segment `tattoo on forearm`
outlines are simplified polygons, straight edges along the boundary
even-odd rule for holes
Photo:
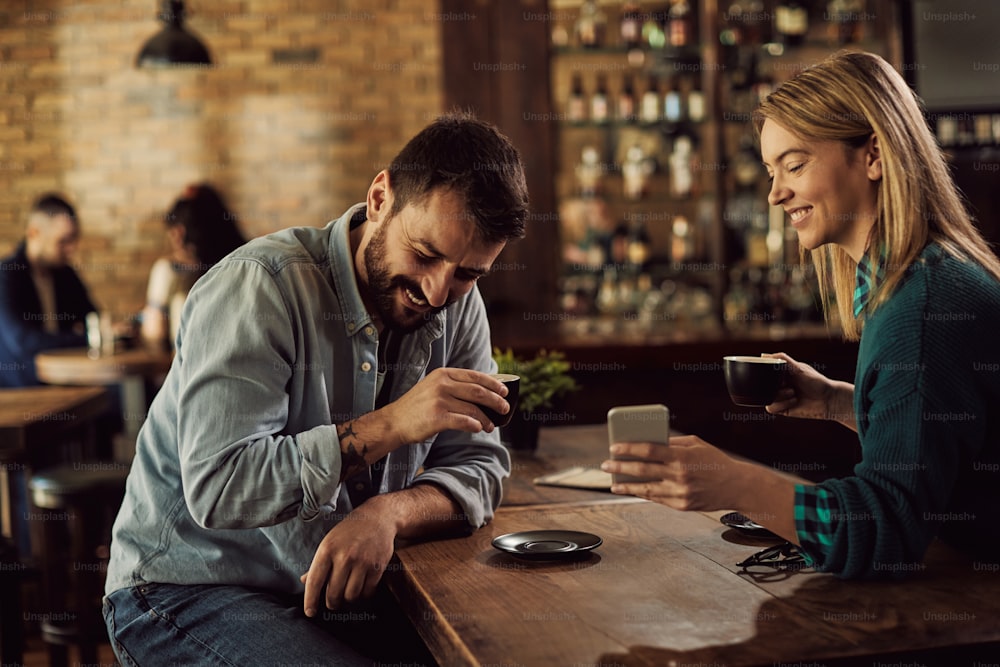
[[[353,422],[347,422],[337,428],[342,454],[342,465],[340,478],[341,482],[364,469],[369,465],[366,459],[369,449],[367,444],[359,441],[358,435],[353,431]]]

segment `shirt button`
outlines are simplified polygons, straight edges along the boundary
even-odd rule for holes
[[[363,372],[368,372],[371,370],[372,366],[369,362],[366,361],[361,364],[361,368]]]
[[[355,484],[355,489],[360,492],[361,491],[365,490],[366,486],[363,482],[359,482]]]
[[[365,328],[365,333],[370,336],[374,334],[374,330],[373,327],[369,326]]]
[[[348,329],[351,331],[353,331],[355,329],[356,325],[354,322],[349,322],[347,325]]]

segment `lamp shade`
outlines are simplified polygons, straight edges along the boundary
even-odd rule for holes
[[[211,64],[211,58],[207,49],[198,38],[184,28],[184,3],[180,0],[164,0],[159,18],[165,23],[164,27],[144,44],[136,60],[136,67],[161,67],[192,64],[205,65]]]

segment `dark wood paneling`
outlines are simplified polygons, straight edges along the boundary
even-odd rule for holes
[[[446,108],[457,107],[474,111],[478,117],[494,123],[508,136],[521,153],[525,166],[532,213],[526,238],[508,245],[499,258],[495,272],[482,282],[481,288],[491,315],[551,312],[556,308],[559,261],[559,237],[552,178],[554,157],[551,106],[549,98],[549,22],[539,19],[547,12],[544,0],[497,1],[441,0],[442,14],[460,16],[465,20],[443,21],[444,93]]]

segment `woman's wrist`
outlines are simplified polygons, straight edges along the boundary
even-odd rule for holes
[[[828,419],[840,423],[849,428],[856,429],[856,420],[853,403],[853,394],[854,388],[853,384],[841,381],[833,381],[828,402]]]

